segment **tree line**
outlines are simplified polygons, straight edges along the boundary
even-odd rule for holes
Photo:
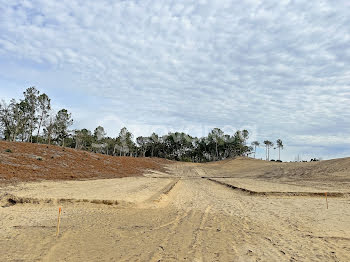
[[[69,127],[74,123],[70,113],[65,109],[59,110],[56,114],[52,111],[50,98],[44,93],[41,94],[35,87],[29,87],[23,94],[23,98],[18,101],[13,99],[7,104],[4,100],[0,104],[0,134],[5,140],[14,141],[24,141],[34,143],[54,144],[98,153],[119,156],[150,157],[158,157],[181,161],[200,162],[204,162],[221,160],[238,156],[247,156],[253,153],[255,158],[256,148],[261,144],[255,140],[251,145],[247,145],[247,141],[250,135],[248,130],[237,130],[233,135],[225,134],[221,129],[217,128],[212,129],[206,137],[197,138],[182,132],[171,132],[162,136],[154,133],[149,136],[140,136],[135,139],[132,133],[125,126],[121,129],[117,137],[113,138],[108,136],[102,126],[98,126],[93,132],[87,129],[81,129],[69,130]],[[274,144],[267,139],[264,143],[266,147],[266,160],[269,160],[269,150]],[[278,139],[276,144],[279,149],[283,148],[282,140]]]
[[[65,145],[65,141],[69,136],[68,128],[74,123],[69,112],[65,109],[61,109],[54,115],[51,109],[51,99],[44,93],[41,94],[35,87],[29,87],[23,94],[24,98],[17,101],[15,99],[11,99],[9,103],[1,100],[0,107],[0,132],[5,140],[14,141],[22,141],[39,143],[46,143],[50,144],[53,142],[56,144]]]

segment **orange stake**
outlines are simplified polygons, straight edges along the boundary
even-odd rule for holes
[[[60,235],[59,234],[60,219],[61,211],[61,206],[59,209],[58,218],[57,225],[57,229],[56,236]]]
[[[327,208],[328,210],[328,205],[327,192],[325,192],[326,202]]]

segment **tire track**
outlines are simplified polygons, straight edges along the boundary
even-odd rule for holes
[[[172,236],[175,234],[176,234],[177,230],[176,230],[179,226],[192,211],[193,214],[193,211],[189,209],[182,213],[178,214],[175,220],[173,221],[172,226],[170,229],[168,233],[163,240],[159,245],[157,249],[151,255],[151,257],[149,261],[160,261],[163,257],[164,249]]]
[[[203,257],[201,249],[202,239],[202,231],[204,231],[204,226],[207,220],[209,214],[209,210],[213,207],[209,205],[205,210],[202,216],[201,217],[198,229],[194,232],[194,237],[193,242],[190,247],[191,248],[189,254],[191,257],[193,254],[193,261],[203,261]]]

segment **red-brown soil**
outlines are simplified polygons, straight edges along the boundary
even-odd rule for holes
[[[29,143],[0,141],[0,183],[39,180],[66,180],[108,178],[115,178],[131,176],[139,176],[148,170],[163,170],[164,165],[172,163],[172,162],[164,159],[154,158],[145,158],[125,157],[111,156],[56,146],[52,145],[36,144]]]

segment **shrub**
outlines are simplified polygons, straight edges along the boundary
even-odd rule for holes
[[[11,149],[6,149],[5,152],[12,153]]]

